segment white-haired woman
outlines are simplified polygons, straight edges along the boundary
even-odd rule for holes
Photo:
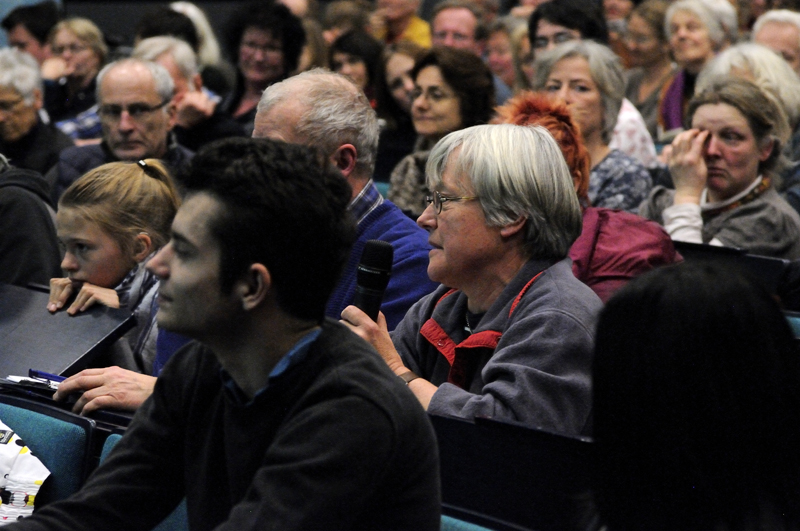
[[[611,149],[610,143],[624,95],[624,85],[621,61],[609,48],[591,41],[584,40],[564,43],[549,51],[537,55],[533,85],[534,90],[543,91],[551,97],[566,102],[573,118],[579,125],[585,145],[590,154],[591,168],[588,197],[592,205],[635,212],[652,187],[652,179],[646,168],[637,160],[616,149]]]
[[[687,104],[695,91],[695,83],[697,76],[703,68],[718,52],[731,43],[732,33],[736,28],[731,29],[727,14],[721,7],[702,0],[678,0],[671,5],[666,14],[666,29],[673,58],[681,69],[663,94],[659,115],[659,124],[664,132],[683,128]],[[735,24],[735,11],[733,20]]]
[[[591,408],[589,376],[594,315],[602,304],[593,292],[573,276],[567,252],[581,231],[581,211],[568,168],[558,144],[545,129],[505,124],[476,126],[450,133],[433,147],[426,168],[429,204],[416,223],[428,231],[431,248],[428,276],[443,285],[412,307],[390,337],[382,313],[377,323],[353,305],[341,312],[344,323],[373,344],[392,370],[402,379],[430,413],[463,417],[488,416],[573,435],[584,433]]]

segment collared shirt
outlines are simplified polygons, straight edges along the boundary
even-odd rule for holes
[[[305,335],[282,357],[269,374],[267,384],[256,393],[252,400],[245,394],[229,374],[224,369],[220,369],[220,376],[228,398],[238,405],[246,406],[252,403],[256,398],[267,390],[273,380],[279,377],[288,370],[302,362],[306,357],[309,349],[313,342],[317,339],[321,332],[321,328],[317,327]]]
[[[348,207],[355,218],[359,225],[372,211],[383,203],[384,199],[374,184],[371,178],[359,194],[352,200]]]

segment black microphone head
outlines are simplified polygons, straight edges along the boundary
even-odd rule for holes
[[[383,290],[387,286],[393,263],[393,248],[391,244],[387,242],[379,240],[368,240],[365,245],[357,271],[357,284],[366,288],[377,290]]]

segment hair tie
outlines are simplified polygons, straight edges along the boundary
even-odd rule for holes
[[[141,168],[146,175],[157,180],[161,180],[160,177],[160,173],[156,168],[151,166],[147,164],[145,160],[137,160],[137,165]]]

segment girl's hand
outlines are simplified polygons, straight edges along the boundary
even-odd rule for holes
[[[112,308],[120,308],[119,299],[115,290],[111,288],[104,288],[88,283],[75,283],[68,279],[55,278],[57,279],[51,279],[50,301],[48,305],[48,311],[54,312],[62,308],[73,292],[80,286],[78,293],[73,302],[67,310],[68,315],[75,315],[76,313],[84,311],[96,303],[99,303]]]

